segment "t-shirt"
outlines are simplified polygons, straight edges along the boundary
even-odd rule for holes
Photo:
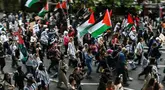
[[[24,90],[37,90],[37,85],[35,83],[30,86],[27,86],[27,84],[24,88]]]

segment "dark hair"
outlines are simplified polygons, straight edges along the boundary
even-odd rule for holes
[[[69,78],[69,83],[71,84],[75,79],[72,77]]]
[[[132,44],[132,40],[131,42],[129,39],[128,44]]]
[[[114,84],[117,85],[117,84],[121,83],[121,77],[117,76],[119,77],[116,77]]]
[[[147,86],[147,87],[154,86],[155,80],[155,78],[151,78]]]
[[[148,64],[152,65],[150,64],[155,64],[156,60],[154,57],[151,57],[150,59],[150,63]]]
[[[28,83],[30,84],[34,83],[33,79],[34,78],[30,76],[27,80]]]
[[[110,80],[107,82],[107,86],[113,84],[113,82],[114,81]]]
[[[152,46],[156,47],[158,45],[155,43],[153,43]]]
[[[88,50],[88,53],[92,51],[92,49],[90,47]]]
[[[44,70],[44,66],[42,62],[39,66],[39,70]]]
[[[144,38],[140,38],[139,41],[141,42],[143,39]]]
[[[156,82],[154,86],[154,90],[159,90],[160,88],[160,86],[158,82]]]
[[[10,85],[11,83],[11,78],[7,78],[9,74],[10,73],[5,73],[4,76],[3,81],[7,81]]]

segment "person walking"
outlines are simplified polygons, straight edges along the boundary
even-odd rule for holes
[[[68,32],[66,31],[64,31],[64,38],[63,38],[65,50],[64,54],[67,55],[67,52],[69,40]]]
[[[71,66],[76,67],[77,63],[76,56],[76,50],[73,39],[74,38],[70,37],[70,40],[68,44],[68,49],[69,61],[68,65],[70,66],[73,65]]]
[[[90,49],[88,49],[88,51],[85,55],[85,59],[86,65],[88,69],[87,76],[86,78],[89,79],[91,79],[91,76],[90,76],[92,72],[92,59],[94,58],[92,54],[92,50]]]
[[[38,87],[38,90],[49,90],[49,85],[50,83],[49,76],[43,64],[44,63],[41,63],[38,68],[38,70],[36,70],[36,77],[39,83],[40,83]]]
[[[4,74],[4,72],[3,68],[4,68],[6,64],[5,60],[5,56],[3,48],[2,43],[0,43],[0,69],[2,74]]]
[[[15,88],[14,84],[13,86],[11,82],[11,77],[9,73],[5,73],[4,76],[4,77],[2,81],[2,85],[4,86],[4,90],[14,90]]]
[[[13,78],[15,82],[15,86],[18,87],[18,90],[23,90],[24,86],[24,81],[25,75],[23,71],[22,72],[22,67],[20,65],[17,69],[17,70],[14,74]]]
[[[135,60],[136,61],[138,61],[138,65],[141,65],[141,61],[143,52],[144,45],[143,47],[143,38],[140,38],[140,39],[135,50],[135,53],[137,57]]]
[[[58,79],[57,88],[60,88],[62,84],[62,81],[64,83],[68,90],[69,88],[69,84],[67,83],[69,83],[66,75],[68,68],[68,66],[62,58],[59,62],[58,73]]]

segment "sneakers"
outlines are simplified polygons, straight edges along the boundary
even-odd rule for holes
[[[129,77],[128,76],[128,81],[133,81],[133,78]]]
[[[90,76],[86,76],[86,79],[92,79],[92,77]]]

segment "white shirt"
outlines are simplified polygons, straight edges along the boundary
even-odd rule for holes
[[[68,45],[68,54],[75,56],[76,52],[76,50],[74,44],[71,42],[69,42]]]
[[[2,43],[7,42],[8,41],[8,37],[5,35],[1,35],[0,40],[1,38]]]
[[[132,40],[136,41],[137,40],[137,36],[132,30],[129,34],[129,36],[131,39]]]
[[[15,45],[11,45],[10,48],[12,51],[12,53],[15,57],[15,51],[17,48],[17,46]]]
[[[31,36],[31,38],[30,42],[37,42],[37,37]]]
[[[140,41],[137,45],[136,49],[136,53],[140,54],[141,53],[143,52],[143,45]]]

